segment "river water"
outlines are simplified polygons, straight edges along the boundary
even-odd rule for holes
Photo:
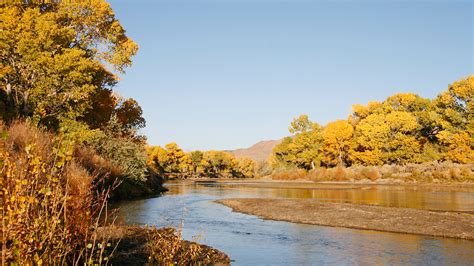
[[[243,182],[216,183],[212,182],[174,182],[166,185],[169,190],[163,196],[141,200],[127,201],[120,204],[119,219],[127,224],[142,225],[173,226],[177,227],[182,224],[184,238],[214,247],[230,255],[234,265],[307,265],[334,264],[341,265],[364,264],[413,264],[474,265],[474,241],[340,228],[264,220],[254,216],[232,212],[230,208],[214,203],[216,199],[245,197],[250,198],[262,197],[285,198],[314,198],[324,201],[382,205],[386,206],[415,208],[442,211],[455,211],[470,212],[474,211],[474,189],[437,187],[348,185],[279,184]]]

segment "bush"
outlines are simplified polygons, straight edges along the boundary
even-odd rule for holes
[[[374,181],[382,177],[381,176],[380,172],[375,168],[373,167],[366,167],[364,168],[363,168],[360,174],[365,178],[370,179],[368,180]]]
[[[72,157],[75,146],[38,129],[26,122],[15,122],[8,127],[0,125],[2,137],[0,141],[0,162],[2,169],[0,181],[1,188],[2,230],[4,241],[2,248],[2,260],[9,264],[29,265],[36,264],[82,264],[86,262],[98,262],[103,252],[97,253],[98,249],[88,248],[95,244],[94,231],[99,224],[97,218],[104,205],[104,198],[93,192],[94,179],[84,167]]]
[[[120,171],[120,175],[138,181],[143,181],[146,179],[147,167],[147,155],[143,140],[133,134],[125,134],[121,131],[122,126],[114,116],[109,122],[107,127],[100,136],[97,137],[90,143],[92,147],[100,156],[111,164],[110,168]]]
[[[345,168],[342,167],[328,168],[323,167],[310,170],[306,175],[304,170],[300,169],[287,169],[285,170],[279,169],[271,177],[276,180],[289,180],[304,179],[316,182],[325,181],[343,181],[368,179],[374,181],[381,179],[388,179],[412,182],[470,182],[474,181],[474,164],[457,164],[446,162],[440,163],[433,162],[429,163],[418,164],[396,165],[370,166],[362,166],[358,165]]]
[[[307,175],[307,173],[305,170],[301,169],[293,169],[285,170],[281,169],[276,171],[272,175],[272,179],[275,180],[293,180],[306,179]]]
[[[257,161],[255,164],[255,173],[256,177],[262,177],[270,175],[272,173],[272,169],[270,163],[267,161]]]

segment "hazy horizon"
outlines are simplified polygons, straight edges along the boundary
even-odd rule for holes
[[[473,3],[468,1],[392,1],[383,4],[370,1],[355,3],[347,1],[224,1],[130,1],[112,0],[111,4],[128,35],[141,46],[131,67],[116,88],[123,96],[135,98],[143,108],[147,126],[143,131],[151,145],[163,145],[169,142],[176,142],[186,150],[228,150],[248,147],[262,140],[277,140],[289,134],[287,130],[290,121],[300,114],[308,114],[312,120],[324,125],[329,121],[348,118],[352,104],[364,104],[372,100],[382,100],[397,92],[412,92],[428,98],[433,98],[451,83],[473,73]]]

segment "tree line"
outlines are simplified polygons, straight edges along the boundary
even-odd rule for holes
[[[339,120],[331,122],[324,126],[309,120],[308,115],[301,115],[293,120],[289,128],[291,135],[283,139],[281,143],[274,148],[270,160],[274,169],[295,168],[310,170],[319,167],[327,167],[361,165],[373,165],[418,163],[438,161],[447,161],[461,164],[474,162],[474,75],[450,84],[447,90],[441,93],[434,99],[426,99],[412,93],[398,93],[381,102],[370,102],[366,105],[354,104],[352,112],[346,120]]]
[[[107,2],[102,0],[88,1],[12,1],[0,3],[0,113],[0,119],[7,125],[17,120],[27,120],[35,126],[55,133],[55,135],[75,145],[86,147],[121,171],[121,177],[136,180],[144,180],[148,172],[146,161],[146,138],[136,133],[145,126],[145,120],[142,116],[142,109],[134,99],[123,97],[113,90],[127,67],[131,66],[133,56],[137,53],[138,45],[126,35],[126,31],[115,17],[113,10]]]
[[[122,97],[113,90],[125,69],[131,65],[133,56],[137,53],[138,45],[128,37],[109,4],[104,0],[80,1],[34,1],[13,0],[0,2],[0,166],[0,203],[2,223],[2,264],[23,265],[44,265],[65,264],[69,265],[106,264],[113,249],[107,239],[99,239],[98,227],[109,225],[107,203],[113,193],[128,195],[149,191],[155,193],[161,189],[161,181],[147,165],[146,139],[136,132],[145,125],[140,105],[133,99]]]
[[[167,178],[190,178],[194,177],[229,178],[250,178],[254,177],[255,167],[255,163],[252,159],[246,158],[237,158],[233,155],[227,152],[221,151],[199,151],[185,152],[175,143],[168,143],[165,147],[157,146],[151,146],[147,148],[148,158],[148,164],[154,171]]]

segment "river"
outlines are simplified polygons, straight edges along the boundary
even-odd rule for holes
[[[170,191],[159,197],[147,199],[121,202],[118,220],[131,225],[183,226],[183,238],[212,246],[230,255],[234,265],[264,264],[295,265],[334,264],[342,265],[355,264],[429,264],[474,265],[474,241],[371,231],[298,224],[285,222],[264,220],[254,216],[232,212],[230,208],[214,203],[217,199],[242,197],[311,198],[334,202],[349,202],[361,204],[373,204],[385,206],[415,208],[440,211],[457,211],[470,212],[474,211],[474,188],[459,188],[419,186],[363,185],[323,185],[283,183],[225,182],[172,182],[165,185]]]

